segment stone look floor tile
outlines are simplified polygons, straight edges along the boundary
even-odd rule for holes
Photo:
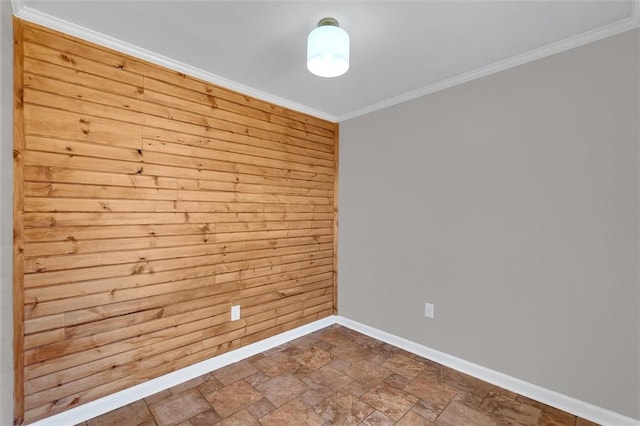
[[[373,363],[378,365],[382,364],[388,360],[389,359],[388,357],[377,352],[373,349],[369,348],[367,348],[367,353],[364,358],[366,360]]]
[[[354,362],[350,367],[346,369],[343,373],[355,380],[366,388],[370,388],[381,385],[387,377],[393,374],[391,371],[372,362],[363,360],[363,361]]]
[[[514,399],[517,401],[521,402],[528,405],[539,408],[544,411],[545,408],[549,408],[553,409],[553,408],[541,402],[539,402],[524,396],[516,394]]]
[[[205,396],[215,411],[223,418],[227,417],[244,408],[252,403],[262,399],[262,395],[244,380],[242,380],[221,388]]]
[[[191,380],[182,383],[172,387],[168,390],[172,393],[171,394],[175,395],[198,386],[206,382],[210,375],[206,374],[207,375],[200,376]]]
[[[293,359],[285,353],[281,352],[277,352],[269,356],[266,356],[258,360],[253,361],[253,365],[266,375],[270,377],[274,377],[283,375],[296,373],[303,365]]]
[[[354,343],[348,332],[341,327],[330,327],[324,332],[319,335],[319,339],[336,345],[341,345]]]
[[[493,385],[489,391],[487,396],[493,397],[495,396],[499,396],[513,400],[517,400],[518,394],[512,391]],[[446,369],[452,371],[450,372],[443,372],[443,376],[446,375],[452,374],[451,372],[456,373],[455,370]],[[477,379],[467,376],[471,379],[476,380],[481,383],[484,383]],[[526,402],[523,402],[528,405],[533,405]],[[464,374],[458,372],[458,374]],[[539,408],[541,407],[536,407]]]
[[[395,373],[392,373],[391,375],[387,377],[384,381],[384,383],[388,385],[399,389],[403,389],[410,381],[411,380],[407,378],[399,375]]]
[[[434,382],[430,377],[420,374],[407,385],[404,390],[409,393],[416,396],[423,401],[427,403],[437,412],[441,412],[458,393],[458,389],[445,383]]]
[[[247,406],[246,410],[253,416],[256,420],[261,418],[272,411],[276,408],[270,401],[265,398],[263,398]]]
[[[144,397],[145,402],[149,405],[156,403],[173,395],[169,390],[163,390],[163,391],[156,393],[145,398]]]
[[[264,352],[263,353],[259,353],[249,357],[245,359],[244,360],[252,364],[253,364],[253,362],[263,358],[265,357]]]
[[[440,426],[460,426],[464,425],[483,426],[499,426],[501,425],[488,416],[461,403],[454,401],[452,401],[440,415],[435,423]]]
[[[419,415],[412,411],[409,411],[395,425],[402,426],[430,426],[435,424],[427,420],[423,417]]]
[[[256,389],[276,407],[279,407],[304,393],[308,389],[306,385],[296,377],[288,375],[275,377],[266,382],[257,385]]]
[[[247,410],[242,410],[224,420],[220,424],[220,426],[254,426],[252,425],[258,426],[259,424],[251,415]]]
[[[414,396],[409,394],[401,390],[390,387],[377,387],[361,396],[361,400],[397,422],[419,399]]]
[[[319,336],[318,339],[312,345],[327,352],[330,352],[335,346],[335,345],[329,342],[322,340],[319,339]]]
[[[285,343],[283,344],[275,347],[268,350],[263,353],[266,356],[270,356],[276,353],[279,353],[285,351],[290,348],[291,348],[291,343]]]
[[[369,426],[388,426],[396,424],[393,420],[384,414],[378,411],[374,411],[371,415],[366,418],[362,423],[362,425]]]
[[[313,346],[308,349],[299,355],[294,357],[296,361],[305,366],[311,370],[315,370],[333,361],[334,357],[328,352],[315,346]]]
[[[572,426],[576,424],[576,416],[570,414],[559,410],[545,410],[543,409],[538,422],[538,426]]]
[[[212,373],[217,380],[224,385],[227,385],[242,379],[246,377],[251,376],[257,373],[258,371],[252,364],[246,361],[242,361],[235,363],[217,370]]]
[[[206,395],[211,393],[214,391],[219,389],[223,387],[222,383],[221,383],[216,379],[212,376],[210,376],[208,380],[197,386],[197,388],[201,393],[202,395]]]
[[[302,381],[312,389],[317,391],[321,391],[329,395],[334,393],[351,382],[353,380],[344,374],[327,366],[325,366],[308,374],[302,375]]]
[[[481,411],[488,414],[502,425],[523,426],[537,426],[541,413],[541,409],[523,403],[502,394],[495,394],[492,392],[483,402],[480,407]]]
[[[336,346],[331,350],[332,354],[348,362],[355,362],[364,359],[368,354],[367,350],[361,346],[356,343],[350,341]]]
[[[588,421],[461,373],[406,351],[337,325],[333,325],[259,354],[183,383],[88,421],[83,426],[203,426],[207,425],[230,426],[382,425],[473,426],[597,426]]]
[[[309,389],[298,398],[304,404],[309,407],[314,407],[330,396],[330,392],[323,391],[321,390],[317,391],[312,389]]]
[[[331,424],[340,425],[357,425],[370,415],[374,410],[371,406],[361,401],[356,397],[345,391],[341,390],[333,396],[327,399],[317,406],[314,411],[322,417],[323,419]]]
[[[539,426],[563,426],[567,425],[574,426],[577,420],[576,416],[549,406],[545,404],[520,395],[516,395],[515,400],[542,410],[541,414],[538,422]]]
[[[484,400],[484,396],[473,395],[460,390],[457,395],[454,397],[454,401],[459,402],[471,408],[478,409],[483,401]]]
[[[158,425],[162,426],[175,425],[196,415],[211,408],[199,391],[195,389],[191,389],[179,394],[170,397],[150,406],[150,409]]]
[[[421,400],[419,400],[412,408],[411,410],[417,413],[426,419],[433,421],[439,416],[442,410],[433,406],[428,402]]]
[[[291,342],[291,347],[287,351],[292,354],[298,355],[311,348],[314,347],[328,351],[334,347],[334,344],[329,341],[322,339],[320,334],[311,334]],[[348,338],[345,334],[344,338],[348,340]]]
[[[381,366],[399,375],[412,380],[426,368],[426,363],[418,361],[400,354],[395,354],[384,362]]]
[[[387,343],[383,342],[376,341],[375,350],[379,353],[389,358],[396,354],[402,354],[409,357],[413,355],[405,351]]]
[[[251,376],[245,378],[245,381],[251,385],[251,386],[256,387],[258,384],[263,383],[271,379],[267,376],[264,373],[260,372],[257,373]]]
[[[153,419],[152,414],[143,400],[141,400],[104,414],[86,422],[88,426],[119,426],[123,424],[130,424],[137,425]]]
[[[495,386],[460,372],[447,368],[441,368],[441,377],[440,381],[447,384],[455,387],[469,394],[483,399],[489,392],[496,388]]]
[[[347,369],[350,365],[350,363],[338,358],[335,359],[335,360],[331,362],[328,366],[338,371],[343,371]]]
[[[442,376],[442,369],[436,365],[427,364],[425,368],[420,375],[427,377],[434,383],[443,383]]]
[[[357,397],[359,397],[365,393],[366,393],[367,389],[364,389],[358,382],[354,381],[353,381],[344,387],[342,389],[353,395]]]
[[[404,389],[407,392],[417,397],[430,406],[431,410],[436,413],[440,413],[458,393],[458,390],[452,386],[434,381],[431,377],[420,374],[407,385]],[[431,420],[428,416],[427,419]]]
[[[212,409],[209,409],[200,413],[193,417],[188,420],[191,426],[208,426],[216,424],[222,420],[220,416]]]
[[[260,424],[264,426],[304,425],[316,426],[320,426],[324,424],[324,420],[299,400],[293,400],[268,414],[260,419]]]
[[[286,351],[289,355],[296,356],[315,345],[318,345],[319,342],[323,342],[328,343],[323,340],[320,340],[319,336],[310,334],[297,339],[291,342],[291,345]]]

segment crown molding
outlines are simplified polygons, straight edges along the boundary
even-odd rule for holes
[[[13,12],[14,15],[18,16],[19,12],[23,10],[25,8],[24,1],[25,0],[11,0],[11,4]]]
[[[640,0],[633,0],[630,16],[626,18],[581,34],[524,53],[438,82],[370,105],[338,116],[338,121],[341,122],[383,109],[458,85],[543,58],[631,30],[640,27]]]
[[[24,0],[11,0],[14,15],[21,19],[47,27],[100,45],[150,62],[223,87],[264,101],[333,122],[338,122],[338,117],[333,115],[287,99],[259,90],[165,56],[101,33],[50,15],[25,6]]]
[[[333,122],[341,122],[383,109],[480,78],[606,38],[640,27],[640,0],[632,0],[630,16],[610,24],[486,66],[387,99],[341,115],[334,115],[251,87],[134,45],[27,7],[22,0],[11,0],[14,15],[22,19],[72,35],[118,51],[200,79],[265,101],[298,111]]]

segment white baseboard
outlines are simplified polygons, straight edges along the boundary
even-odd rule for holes
[[[336,316],[330,316],[311,323],[226,353],[145,382],[61,413],[38,421],[31,424],[33,426],[49,426],[74,425],[108,412],[205,374],[212,371],[252,356],[336,323]]]
[[[506,389],[578,416],[606,426],[640,426],[640,421],[622,415],[614,412],[541,387],[408,340],[341,316],[330,316],[314,322],[246,346],[215,357],[140,384],[33,423],[32,426],[48,426],[71,425],[80,423],[184,382],[285,343],[336,323],[459,371]]]
[[[351,329],[451,368],[516,393],[605,426],[640,426],[640,421],[571,397],[524,381],[464,360],[448,354],[388,333],[341,316],[336,316],[337,323]]]

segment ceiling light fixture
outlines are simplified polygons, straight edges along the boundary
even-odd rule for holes
[[[307,41],[307,67],[311,73],[321,77],[336,77],[345,73],[349,68],[349,59],[350,39],[348,34],[344,29],[340,28],[336,19],[328,17],[320,20],[317,28],[310,32]]]

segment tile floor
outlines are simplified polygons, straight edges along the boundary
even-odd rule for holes
[[[587,426],[593,423],[481,381],[338,325],[334,325],[283,345],[156,394],[95,418],[83,424],[87,426],[126,425],[162,426],[247,425],[283,426],[294,425],[407,425],[475,426],[496,425],[564,425]]]

